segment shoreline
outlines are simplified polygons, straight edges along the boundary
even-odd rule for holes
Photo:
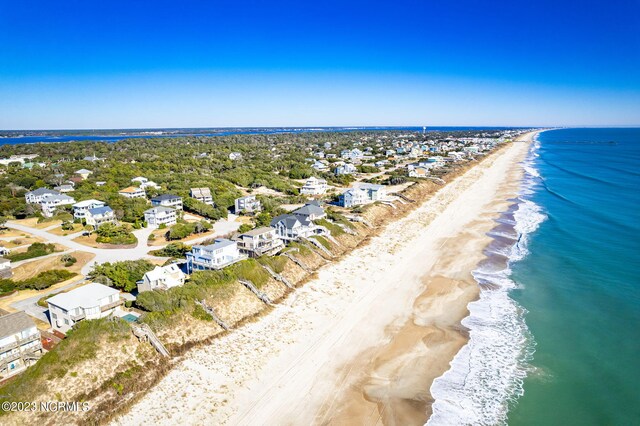
[[[371,396],[360,391],[360,398],[353,397],[368,369],[376,372],[376,365],[366,361],[375,358],[392,373],[398,369],[389,367],[415,334],[415,330],[405,325],[417,306],[424,321],[432,321],[431,342],[435,344],[439,335],[438,327],[450,327],[454,332],[443,334],[453,343],[436,345],[448,348],[447,354],[431,351],[444,370],[465,340],[458,321],[466,316],[466,303],[460,304],[459,292],[472,300],[477,294],[468,283],[456,286],[456,293],[449,292],[451,279],[463,283],[470,278],[455,262],[456,258],[470,263],[472,256],[445,256],[444,252],[461,251],[482,254],[482,241],[486,237],[480,228],[499,213],[495,198],[509,199],[498,190],[507,172],[516,169],[521,154],[526,152],[528,144],[515,143],[491,155],[451,182],[406,216],[388,225],[366,246],[356,249],[338,262],[320,270],[317,277],[295,292],[263,318],[190,353],[163,379],[133,406],[129,412],[114,420],[115,425],[145,420],[167,425],[178,419],[192,423],[206,422],[240,424],[262,422],[291,423],[290,414],[296,413],[296,423],[328,423],[356,417],[362,421],[362,410],[373,412],[369,423],[377,422],[380,402],[370,402]],[[377,389],[386,399],[388,388],[366,386],[367,392]],[[433,280],[440,276],[446,279],[439,284],[424,282],[425,274]],[[452,316],[444,295],[458,308]],[[335,413],[333,417],[325,418],[314,413]],[[420,392],[419,399],[425,401],[425,392]],[[454,271],[446,275],[434,271]],[[402,337],[394,343],[394,336]],[[403,408],[400,412],[414,412]]]

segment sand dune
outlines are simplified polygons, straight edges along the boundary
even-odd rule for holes
[[[450,361],[467,339],[459,321],[467,314],[466,305],[479,294],[470,272],[481,259],[494,218],[506,207],[506,200],[515,193],[521,173],[518,163],[527,151],[528,143],[514,143],[499,153],[491,156],[443,188],[406,217],[390,224],[368,244],[321,270],[316,278],[297,291],[264,317],[214,341],[211,345],[193,351],[125,415],[116,420],[115,424],[149,423],[164,424],[336,424],[423,424],[430,412],[429,389],[432,381],[446,370]]]

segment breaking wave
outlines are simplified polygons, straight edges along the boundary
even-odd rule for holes
[[[536,141],[523,165],[525,172],[520,195],[510,209],[498,219],[496,228],[488,234],[495,238],[485,251],[487,257],[472,274],[480,286],[479,300],[468,304],[469,314],[461,323],[469,330],[469,341],[452,360],[449,370],[433,382],[430,392],[434,400],[428,426],[449,425],[493,425],[506,423],[509,406],[523,394],[523,381],[530,369],[529,365],[535,345],[524,320],[526,310],[509,296],[510,291],[517,288],[517,284],[510,278],[511,272],[510,265],[526,257],[529,235],[536,230],[546,217],[541,208],[526,197],[533,193],[536,186],[543,184],[539,174],[535,167],[536,151],[540,144]]]

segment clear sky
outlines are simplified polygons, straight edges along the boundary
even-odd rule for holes
[[[485,1],[477,0],[307,1],[185,0],[163,1],[0,0],[0,129],[280,126],[414,125],[640,125],[640,0],[576,1],[569,0]]]

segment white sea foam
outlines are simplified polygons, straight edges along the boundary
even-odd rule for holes
[[[479,300],[468,304],[469,314],[461,323],[471,331],[469,341],[453,359],[447,372],[433,382],[430,392],[435,401],[432,406],[432,415],[426,425],[489,425],[502,424],[506,422],[509,405],[523,394],[523,381],[528,371],[528,363],[533,353],[533,343],[524,320],[525,310],[509,297],[509,292],[518,286],[509,278],[511,271],[508,265],[504,270],[496,271],[477,269],[473,274],[477,281],[494,284],[482,287]],[[540,146],[535,142],[528,160],[523,166],[531,169],[524,181],[517,208],[514,213],[515,223],[514,228],[520,236],[509,252],[509,264],[522,259],[527,255],[528,236],[537,229],[546,218],[540,207],[525,197],[531,193],[539,178],[533,162],[535,151]]]

